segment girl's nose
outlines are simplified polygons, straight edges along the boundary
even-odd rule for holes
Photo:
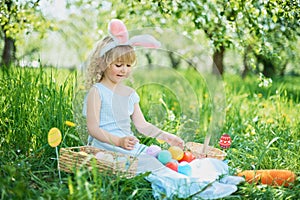
[[[121,72],[126,72],[127,68],[126,65],[122,65],[121,70]]]

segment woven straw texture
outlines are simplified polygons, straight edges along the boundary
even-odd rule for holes
[[[207,152],[205,153],[203,153],[203,149],[204,145],[200,143],[191,142],[187,142],[189,143],[186,143],[186,149],[192,152],[195,157],[198,158],[215,158],[220,160],[224,160],[227,154],[219,149],[208,146],[207,148]]]
[[[76,147],[60,148],[60,170],[71,173],[76,169],[83,167],[90,169],[94,166],[98,168],[100,172],[105,172],[111,174],[116,174],[116,175],[128,178],[134,177],[136,174],[138,159],[135,157],[105,150],[89,146],[79,146],[81,147]],[[97,153],[102,152],[102,155],[107,155],[101,158],[96,158]]]

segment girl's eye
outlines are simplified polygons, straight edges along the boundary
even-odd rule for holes
[[[126,65],[124,64],[116,64],[114,65],[118,68],[124,66],[122,65]],[[127,65],[125,66],[130,68],[132,66],[130,64],[126,64]]]

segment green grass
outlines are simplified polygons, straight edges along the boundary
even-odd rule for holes
[[[0,87],[0,105],[2,109],[0,117],[0,166],[0,199],[153,199],[150,184],[141,176],[131,179],[126,179],[104,173],[100,174],[95,171],[78,170],[73,174],[62,173],[62,185],[59,181],[55,157],[55,150],[48,145],[47,140],[48,131],[53,127],[59,128],[64,136],[60,147],[77,146],[84,144],[85,128],[80,115],[81,101],[85,92],[78,81],[81,75],[75,71],[52,69],[23,69],[15,68],[10,70],[9,75],[1,74]],[[300,119],[299,115],[300,85],[299,77],[289,77],[274,79],[270,87],[259,87],[258,77],[248,77],[244,80],[237,76],[227,74],[224,78],[226,97],[226,116],[224,125],[216,135],[216,139],[223,133],[230,134],[233,142],[231,148],[227,150],[227,159],[230,166],[238,170],[255,169],[289,169],[300,175],[300,158],[299,154],[300,146]],[[136,88],[141,97],[141,106],[147,120],[168,131],[179,134],[189,140],[203,141],[209,125],[212,108],[211,107],[209,92],[202,77],[193,71],[180,71],[182,80],[170,79],[162,75],[159,84],[150,83],[146,85],[141,84]],[[255,185],[245,183],[240,185],[239,190],[228,198],[233,199],[299,199],[300,181],[298,177],[296,182],[290,188]],[[182,85],[182,81],[189,80],[186,87],[195,93],[195,98],[184,93],[177,84]],[[77,122],[77,127],[69,127],[64,124],[66,120]],[[148,144],[154,143],[158,141],[140,137],[142,142]],[[157,78],[157,74],[149,73],[147,77]],[[211,142],[217,147],[217,140]],[[138,73],[134,81],[139,81]]]

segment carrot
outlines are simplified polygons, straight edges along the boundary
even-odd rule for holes
[[[269,169],[267,170],[246,170],[239,173],[238,172],[238,176],[244,176],[246,181],[249,183],[258,183],[270,185],[275,186],[289,186],[289,184],[294,182],[296,178],[296,176],[292,171],[288,170],[283,170]]]

